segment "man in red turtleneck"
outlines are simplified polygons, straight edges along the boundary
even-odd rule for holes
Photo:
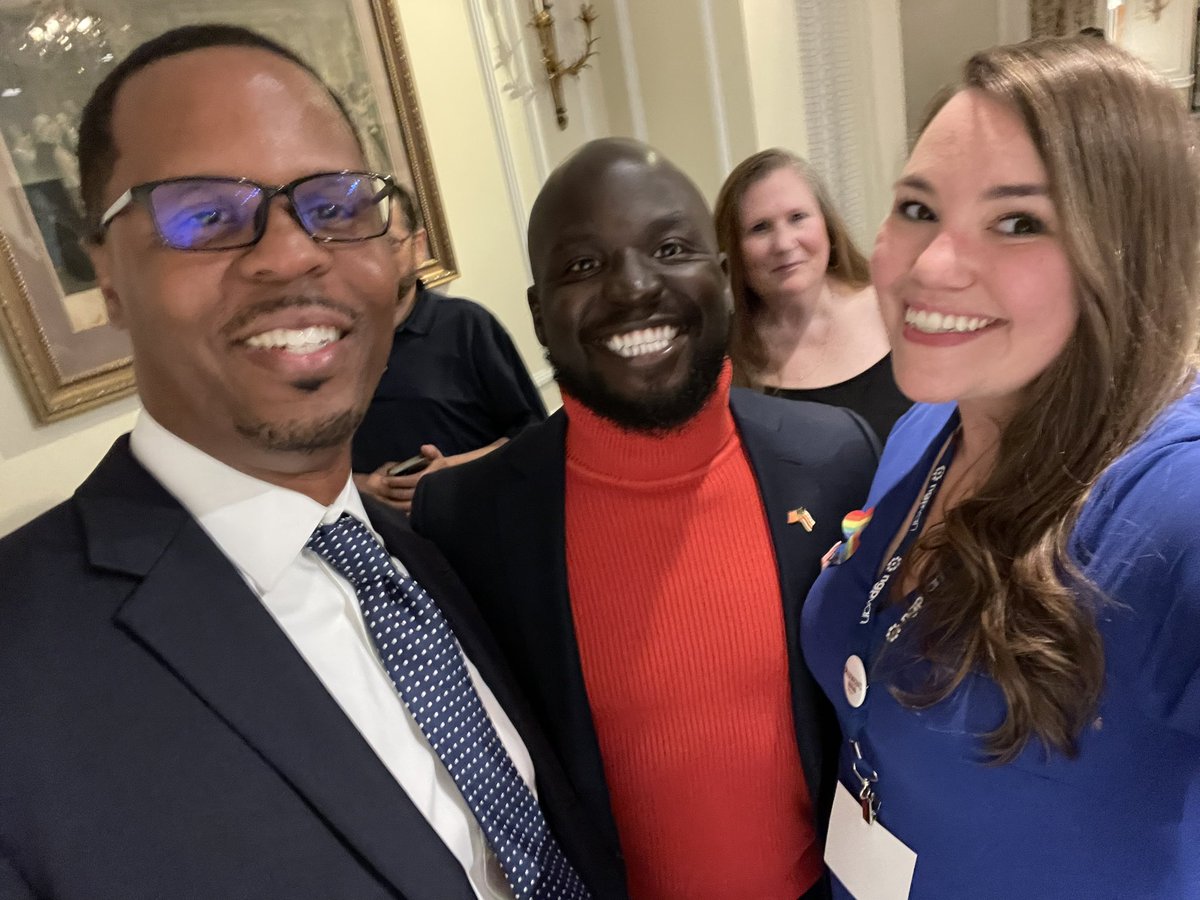
[[[412,524],[436,542],[471,589],[553,740],[589,816],[608,832],[623,854],[633,898],[782,899],[825,896],[821,843],[835,776],[836,728],[799,655],[799,608],[825,551],[840,538],[840,519],[863,501],[877,457],[875,441],[862,421],[846,411],[732,390],[726,352],[731,308],[726,269],[707,206],[693,183],[654,150],[636,142],[608,138],[585,145],[552,173],[533,207],[528,245],[535,282],[528,294],[534,323],[563,393],[564,409],[487,458],[425,479],[416,496]]]

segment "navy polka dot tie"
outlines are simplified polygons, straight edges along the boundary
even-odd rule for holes
[[[551,833],[535,798],[520,776],[494,728],[471,681],[461,651],[438,607],[415,580],[398,572],[385,549],[362,523],[346,513],[335,523],[317,527],[307,546],[334,567],[355,589],[365,622],[388,675],[427,740],[444,764],[479,823],[517,900],[555,900],[590,896]]]

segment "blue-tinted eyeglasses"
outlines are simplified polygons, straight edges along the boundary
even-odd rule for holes
[[[280,193],[287,198],[291,215],[314,240],[322,242],[355,242],[383,236],[389,228],[393,178],[366,172],[346,171],[308,175],[281,186],[267,186],[245,179],[197,176],[168,179],[136,185],[121,195],[100,218],[95,239],[100,240],[111,221],[135,201],[147,207],[159,235],[166,246],[183,251],[208,251],[244,248],[259,242],[265,232],[271,200]]]

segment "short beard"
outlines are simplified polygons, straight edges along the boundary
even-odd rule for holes
[[[723,342],[701,352],[697,357],[685,383],[676,391],[629,398],[615,394],[595,375],[579,377],[557,363],[552,354],[546,353],[557,382],[561,388],[593,412],[625,430],[661,436],[677,429],[697,415],[715,391],[725,360],[725,348]]]
[[[350,409],[318,421],[266,422],[236,422],[235,426],[238,433],[254,441],[260,448],[272,452],[301,453],[312,453],[348,444],[365,414],[365,409]]]

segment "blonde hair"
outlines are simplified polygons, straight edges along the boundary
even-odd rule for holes
[[[1144,433],[1154,416],[1185,391],[1195,372],[1200,313],[1197,296],[1200,237],[1200,183],[1193,125],[1181,102],[1163,80],[1123,50],[1086,38],[1044,40],[986,50],[968,60],[960,89],[978,91],[1007,104],[1019,114],[1044,164],[1074,280],[1079,317],[1075,332],[1060,356],[1022,392],[1018,411],[1003,429],[994,468],[975,495],[946,511],[943,523],[921,538],[906,564],[924,585],[936,571],[937,583],[927,591],[918,633],[936,674],[925,689],[899,696],[914,706],[944,700],[971,671],[983,671],[1001,687],[1008,708],[1005,720],[986,740],[996,762],[1010,761],[1036,736],[1048,747],[1073,755],[1077,737],[1095,713],[1104,679],[1104,647],[1095,623],[1096,606],[1106,601],[1081,573],[1067,551],[1070,534],[1097,478]]]
[[[758,326],[765,309],[764,301],[748,284],[742,246],[741,204],[750,187],[777,170],[790,167],[806,182],[815,197],[825,222],[830,248],[827,274],[855,289],[866,287],[870,282],[869,266],[866,258],[857,247],[832,202],[824,182],[809,163],[787,150],[773,148],[758,152],[739,163],[726,179],[718,195],[714,215],[719,248],[728,258],[730,284],[734,301],[734,316],[730,350],[736,384],[759,387],[761,373],[767,361]]]

